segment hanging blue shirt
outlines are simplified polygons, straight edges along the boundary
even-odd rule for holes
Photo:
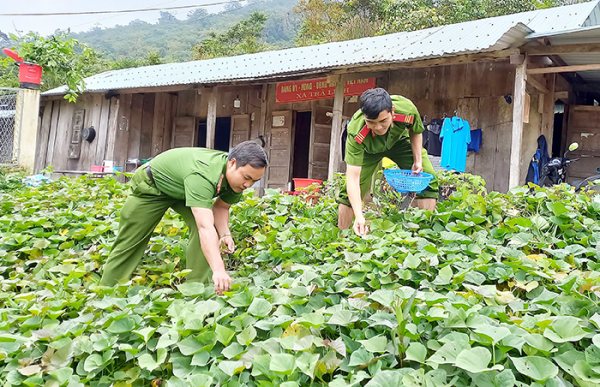
[[[445,118],[440,137],[442,144],[441,167],[451,170],[455,170],[461,172],[465,172],[466,166],[467,146],[471,141],[470,125],[468,121],[464,120],[460,117],[454,117],[450,118]]]

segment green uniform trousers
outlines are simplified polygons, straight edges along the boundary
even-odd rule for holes
[[[193,271],[186,276],[188,281],[206,282],[211,278],[212,272],[201,248],[197,226],[191,209],[185,205],[185,201],[172,198],[159,191],[148,176],[144,165],[135,172],[130,183],[132,191],[121,210],[118,234],[104,268],[104,272],[100,284],[106,286],[112,286],[124,279],[129,279],[141,260],[154,230],[168,209],[172,208],[181,215],[188,227],[190,232],[186,255],[186,268]]]
[[[365,194],[369,192],[372,176],[376,171],[382,159],[387,157],[396,163],[400,169],[411,170],[414,162],[414,158],[409,140],[399,140],[392,148],[384,152],[375,154],[364,153],[363,162],[360,177],[361,198],[364,198]],[[425,190],[416,196],[418,198],[433,198],[438,199],[439,195],[439,188],[436,174],[425,149],[422,149],[422,159],[423,171],[434,176],[429,185]],[[344,184],[337,198],[338,203],[351,206],[348,196],[346,183]]]

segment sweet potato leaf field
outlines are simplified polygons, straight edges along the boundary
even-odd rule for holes
[[[334,200],[326,192],[314,200],[271,192],[262,198],[248,196],[232,209],[231,227],[238,251],[225,259],[234,276],[233,288],[223,296],[216,296],[211,286],[185,282],[185,223],[169,212],[155,231],[143,261],[131,281],[109,289],[97,285],[118,225],[119,211],[127,194],[126,187],[113,179],[83,179],[64,179],[38,188],[15,187],[0,192],[0,379],[4,386],[117,386],[227,386],[286,387],[309,386],[426,387],[599,386],[600,374],[600,195],[576,194],[565,187],[531,190],[522,186],[506,194],[460,189],[433,212],[417,210],[399,212],[393,202],[379,197],[367,215],[372,233],[362,239],[336,228],[337,212]]]

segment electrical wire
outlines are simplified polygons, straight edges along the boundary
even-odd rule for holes
[[[228,1],[224,1],[204,4],[181,6],[167,7],[121,10],[97,11],[69,12],[45,13],[32,13],[28,14],[12,13],[0,13],[0,17],[21,17],[44,16],[65,16],[88,15],[104,14],[127,13],[172,10],[182,9],[197,8],[235,3],[245,2],[247,0],[232,0]]]

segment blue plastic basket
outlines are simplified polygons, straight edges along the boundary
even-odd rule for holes
[[[414,192],[419,193],[426,189],[433,177],[433,175],[426,173],[413,174],[412,170],[391,169],[383,171],[388,184],[397,191],[403,193]]]

